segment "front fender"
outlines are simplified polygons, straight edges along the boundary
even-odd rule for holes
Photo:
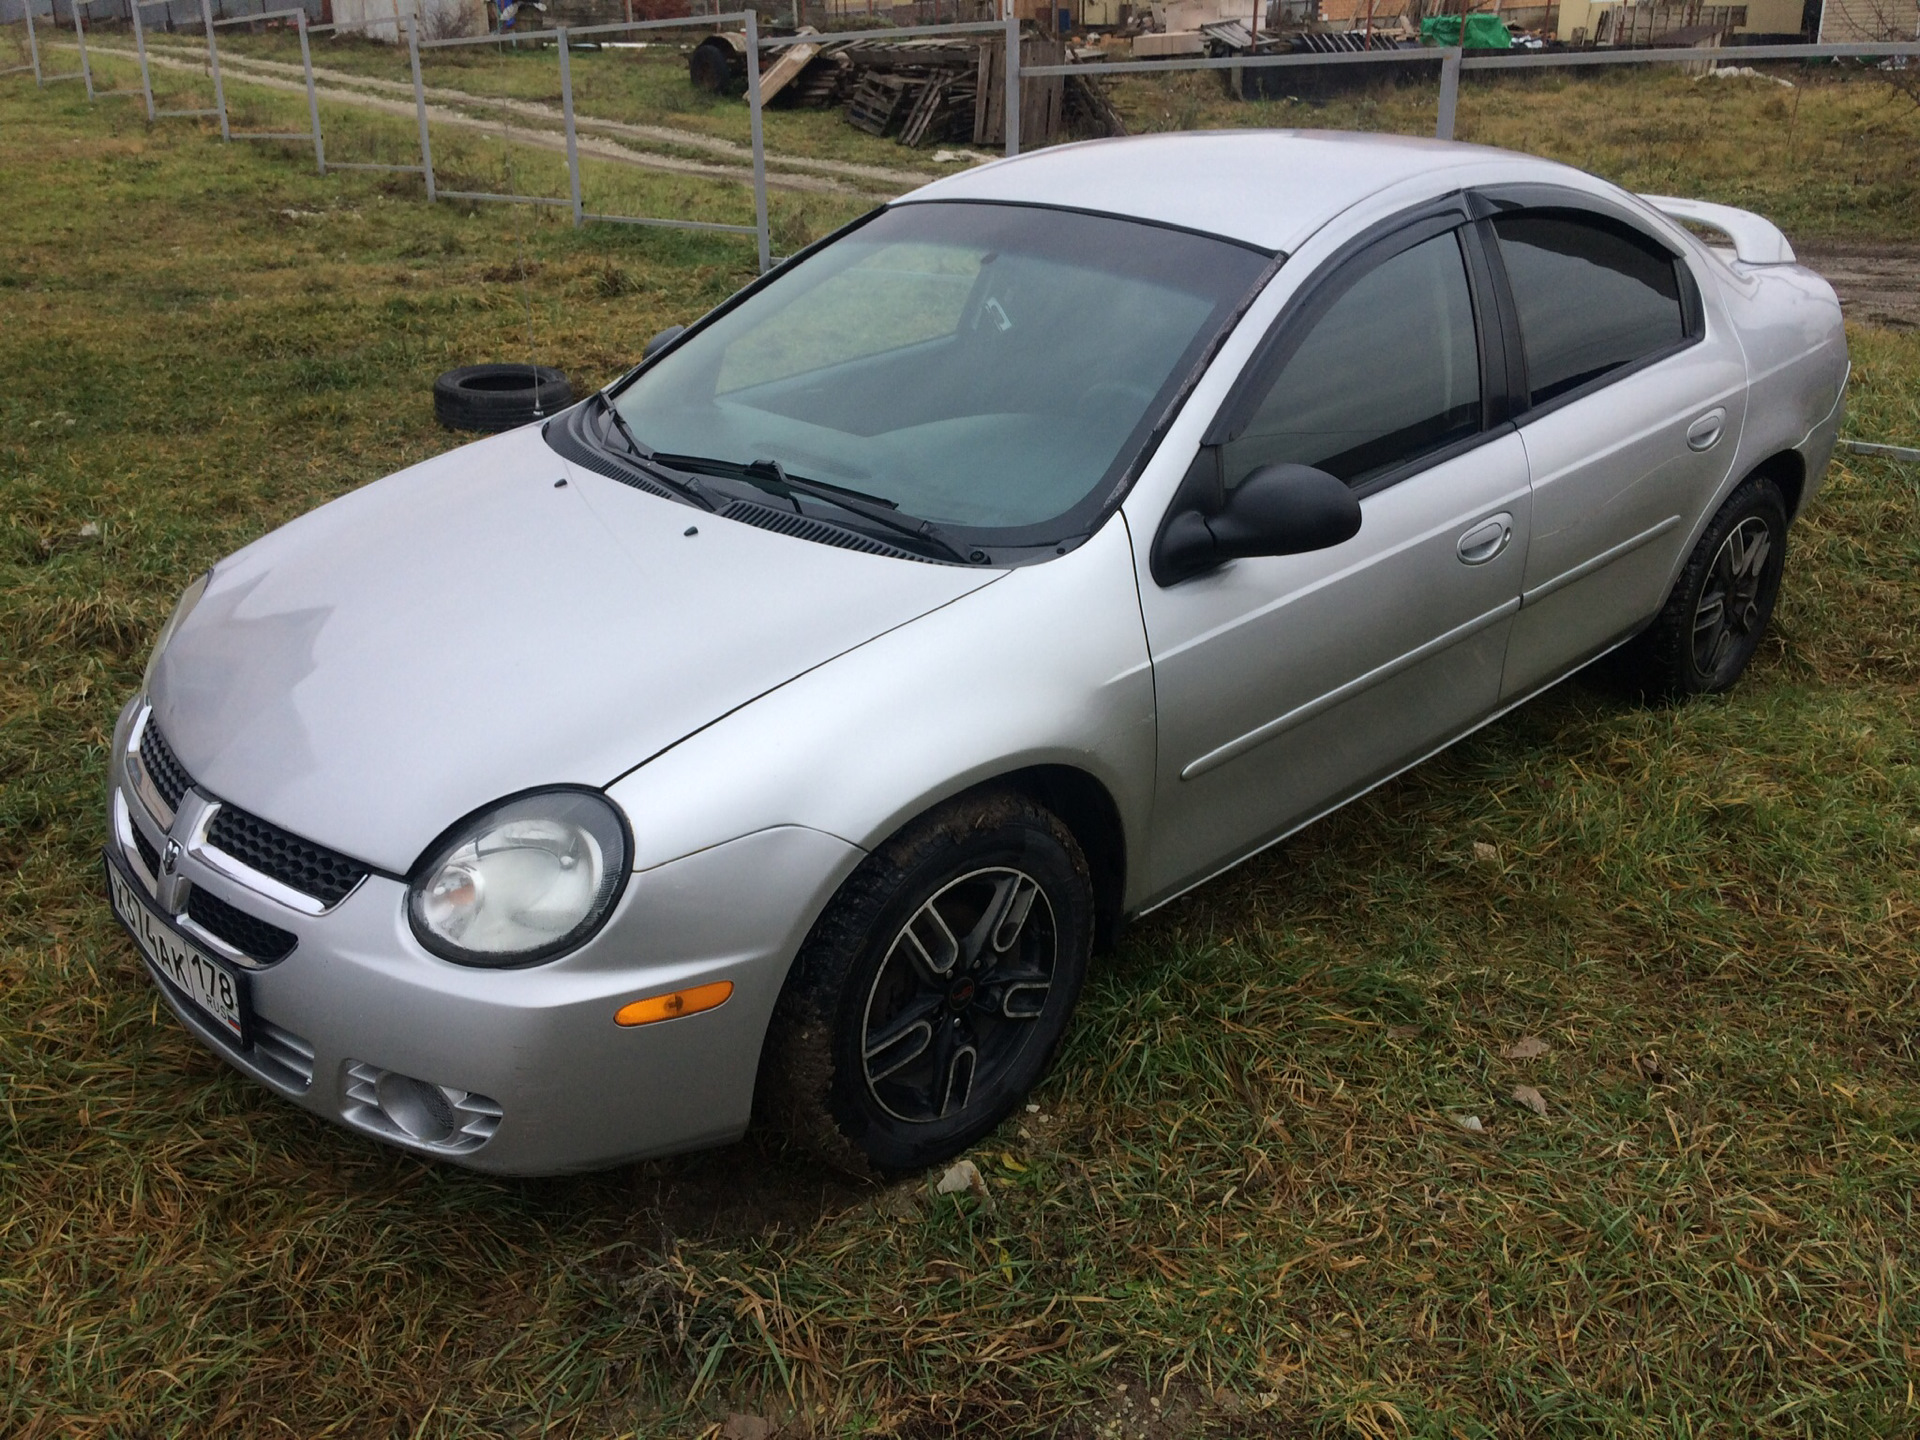
[[[736,711],[621,778],[607,790],[632,819],[641,869],[772,826],[805,826],[870,851],[919,812],[975,784],[1036,764],[1083,770],[1106,789],[1120,815],[1127,855],[1145,854],[1156,740],[1152,677],[1125,522],[1117,514],[1090,541],[1051,561],[1028,567],[858,647]]]

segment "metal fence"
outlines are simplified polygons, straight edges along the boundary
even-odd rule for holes
[[[54,40],[36,29],[35,0],[20,0],[30,62],[0,71],[0,75],[31,69],[39,85],[80,79],[90,99],[142,95],[150,121],[178,117],[217,117],[223,140],[310,141],[319,172],[359,170],[419,174],[430,202],[441,198],[544,206],[568,210],[575,225],[612,223],[753,236],[762,272],[772,263],[761,75],[762,54],[822,40],[820,35],[759,36],[757,15],[751,10],[713,15],[423,41],[416,20],[406,17],[311,25],[305,1],[216,19],[213,0],[196,0],[214,103],[212,108],[156,109],[144,12],[167,5],[170,21],[184,0],[68,0],[80,69],[48,74],[44,54]],[[731,25],[744,28],[753,210],[752,224],[589,209],[584,190],[572,74],[574,40],[697,28],[712,31]],[[1721,50],[1690,48],[1548,52],[1465,52],[1460,47],[1022,65],[1020,21],[1007,20],[897,27],[846,33],[846,38],[992,37],[1003,53],[1004,152],[1020,154],[1023,85],[1070,75],[1090,80],[1113,76],[1372,66],[1397,74],[1412,66],[1435,67],[1437,83],[1435,135],[1453,139],[1462,72],[1660,64],[1695,65],[1723,60],[1920,59],[1920,42],[1749,45]],[[421,69],[422,51],[510,44],[554,51],[558,69],[567,176],[565,196],[442,188],[435,174],[429,109]],[[418,136],[417,165],[327,158],[310,36],[397,26],[404,37]],[[306,130],[234,131],[221,69],[219,30],[231,24],[290,20],[298,34],[309,124]],[[131,22],[140,74],[140,89],[95,90],[83,13],[118,3]]]
[[[1460,78],[1463,71],[1548,69],[1561,67],[1636,64],[1697,64],[1725,59],[1760,60],[1920,57],[1920,42],[1745,45],[1730,49],[1672,48],[1668,49],[1468,53],[1459,47],[1432,47],[1419,49],[1224,57],[1193,57],[1132,61],[1060,64],[1017,67],[1017,59],[1010,67],[1020,79],[1071,75],[1085,77],[1125,74],[1158,74],[1203,70],[1228,71],[1335,66],[1392,66],[1426,63],[1439,65],[1435,137],[1448,141],[1454,137]],[[1007,153],[1018,153],[1011,142]]]

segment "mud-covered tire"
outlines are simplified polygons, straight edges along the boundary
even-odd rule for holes
[[[1728,690],[1737,682],[1762,640],[1779,593],[1785,563],[1789,520],[1783,494],[1772,480],[1761,475],[1742,482],[1714,516],[1689,557],[1663,609],[1648,628],[1609,658],[1607,670],[1626,689],[1649,700],[1670,701]]]
[[[994,791],[959,797],[911,823],[860,864],[817,922],[796,959],[775,1011],[758,1084],[760,1116],[835,1167],[862,1175],[885,1175],[932,1165],[968,1149],[1014,1111],[1049,1067],[1079,996],[1094,938],[1094,896],[1087,862],[1073,835],[1056,816],[1022,794]]]
[[[571,403],[572,391],[566,376],[555,368],[527,364],[484,364],[457,368],[441,374],[432,385],[436,418],[448,429],[489,433],[503,432],[554,415]]]

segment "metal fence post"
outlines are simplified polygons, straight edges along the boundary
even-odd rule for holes
[[[556,32],[572,213],[574,226],[579,229],[583,224],[582,190],[574,106],[570,72],[570,46],[567,26],[560,26]]]
[[[755,223],[760,273],[765,274],[771,267],[770,227],[764,141],[757,13],[750,9],[745,12],[745,34],[747,53],[747,74],[755,206]]]
[[[1436,137],[1443,140],[1453,140],[1454,134],[1462,52],[1461,47],[1448,47],[1444,52],[1441,69]]]
[[[95,97],[79,4],[81,0],[70,0],[70,11],[80,56],[81,72],[88,100],[93,101]]]
[[[141,74],[141,82],[149,123],[154,123],[156,119],[155,108],[150,76],[150,71],[141,12],[141,0],[130,0],[129,6]]]
[[[297,11],[296,21],[301,51],[317,169],[321,176],[327,174],[320,116],[318,108],[307,21],[304,5]]]
[[[1003,79],[1004,102],[1005,156],[1017,156],[1020,152],[1020,23],[1009,5],[1005,28]]]
[[[230,142],[231,132],[217,50],[217,39],[209,0],[200,0],[211,75],[223,142]]]
[[[408,29],[408,41],[412,81],[416,106],[422,167],[425,181],[426,197],[430,204],[436,199],[436,184],[431,153],[427,111],[420,62],[417,21],[409,17],[406,22]]]
[[[25,15],[30,61],[37,86],[44,86],[40,64],[33,18],[33,0],[22,0],[23,10]]]

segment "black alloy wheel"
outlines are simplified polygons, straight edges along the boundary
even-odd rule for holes
[[[1728,533],[1707,569],[1706,582],[1694,611],[1691,648],[1695,673],[1706,680],[1709,688],[1717,688],[1717,683],[1730,683],[1759,641],[1772,596],[1764,608],[1761,602],[1768,561],[1774,547],[1774,535],[1765,517],[1750,514]]]
[[[1788,516],[1781,490],[1771,478],[1753,477],[1742,483],[1710,521],[1677,580],[1664,607],[1648,628],[1608,659],[1605,669],[1631,690],[1654,700],[1671,700],[1728,690],[1735,684],[1761,644],[1780,590],[1786,560]]]
[[[987,1134],[1020,1104],[1051,1062],[1078,998],[1092,946],[1093,892],[1087,863],[1071,831],[1052,813],[1016,791],[987,791],[957,798],[911,823],[862,862],[818,921],[798,955],[779,1001],[762,1064],[758,1100],[761,1115],[837,1167],[865,1176],[900,1172],[951,1158]]]
[[[955,879],[925,901],[896,936],[872,981],[863,1015],[861,1045],[864,1080],[873,1103],[897,1120],[915,1125],[938,1122],[967,1109],[977,1077],[1004,1073],[1031,1038],[1044,1012],[1058,957],[1058,936],[1050,903],[1037,880],[1020,869],[990,866]]]

